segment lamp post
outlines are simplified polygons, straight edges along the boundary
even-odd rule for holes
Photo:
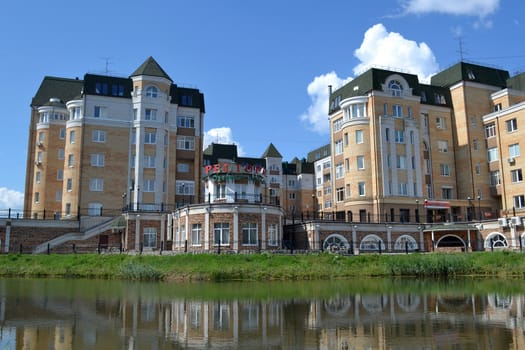
[[[419,201],[420,200],[416,199],[416,218],[415,218],[417,223],[421,222],[420,221],[419,214]]]
[[[467,221],[471,221],[472,219],[472,208],[471,197],[469,197],[471,196],[467,197],[468,202],[467,213]]]
[[[314,221],[316,217],[316,202],[315,193],[312,193],[312,204],[313,216],[312,214]]]
[[[477,197],[478,202],[478,206],[479,220],[479,221],[481,225],[482,218],[481,207],[480,205],[481,197],[479,194]]]
[[[125,191],[122,195],[122,209],[123,211],[127,209],[126,206],[126,200],[127,194]]]

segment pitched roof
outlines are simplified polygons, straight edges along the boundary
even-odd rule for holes
[[[84,82],[78,79],[70,79],[45,76],[37,92],[33,98],[31,104],[33,106],[41,106],[48,103],[51,98],[57,98],[64,102],[66,102],[74,99],[81,94]]]
[[[465,62],[460,62],[438,73],[431,77],[431,85],[449,87],[461,81],[470,81],[502,88],[506,87],[506,82],[509,77],[508,71],[489,67],[482,66]]]
[[[169,76],[160,66],[151,55],[144,63],[133,72],[130,76],[131,77],[142,75],[161,77],[165,78],[171,81],[173,81]]]
[[[263,158],[270,158],[268,157],[277,158],[282,158],[282,156],[276,148],[271,142],[270,144],[263,154],[262,157]]]

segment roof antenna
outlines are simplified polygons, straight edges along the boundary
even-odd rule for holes
[[[460,55],[460,61],[462,62],[464,59],[464,55],[466,52],[464,50],[463,45],[463,41],[461,35],[461,33],[458,33],[457,37],[458,43],[458,51],[457,51]]]
[[[100,59],[104,59],[105,61],[105,70],[104,74],[107,76],[108,76],[110,71],[109,70],[109,66],[110,60],[109,62],[110,57],[103,57]]]

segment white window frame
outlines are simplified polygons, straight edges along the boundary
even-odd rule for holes
[[[106,141],[106,131],[102,130],[93,130],[92,133],[92,142],[101,143],[107,142]]]
[[[104,167],[105,165],[105,155],[101,153],[92,153],[91,156],[91,166],[96,167]]]
[[[100,192],[104,191],[104,179],[102,178],[90,178],[89,181],[89,190],[93,192]]]

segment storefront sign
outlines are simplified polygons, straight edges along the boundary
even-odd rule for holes
[[[246,164],[230,163],[217,163],[219,164],[209,165],[205,166],[205,177],[214,174],[251,174],[264,175],[266,171],[265,168],[259,165]]]
[[[450,202],[446,201],[437,201],[425,200],[424,203],[424,207],[428,209],[449,209],[450,207]]]

